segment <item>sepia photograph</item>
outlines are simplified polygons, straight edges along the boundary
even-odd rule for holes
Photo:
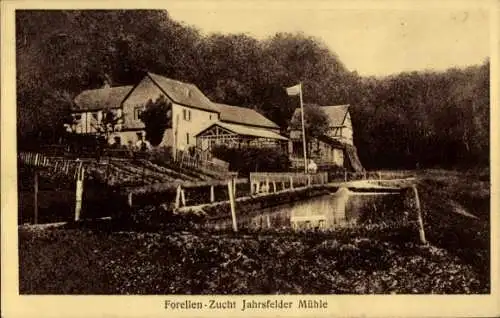
[[[199,310],[326,310],[332,301],[317,295],[490,295],[492,291],[492,183],[490,147],[491,110],[490,77],[493,15],[488,7],[371,8],[325,7],[325,2],[288,6],[282,1],[230,3],[219,1],[173,3],[160,8],[15,8],[11,45],[15,47],[15,104],[8,105],[15,128],[12,147],[1,147],[14,158],[11,172],[17,206],[9,206],[9,214],[16,218],[18,295],[117,295],[212,296],[208,298],[166,298],[160,301],[164,312]],[[297,298],[252,298],[252,296],[290,295]],[[245,297],[219,300],[213,295]]]

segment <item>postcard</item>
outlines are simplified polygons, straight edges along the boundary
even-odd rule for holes
[[[265,316],[442,317],[493,316],[500,315],[498,233],[498,124],[500,23],[499,1],[242,1],[87,1],[8,1],[2,1],[2,314],[6,317],[81,317],[98,316],[153,317],[194,316]]]

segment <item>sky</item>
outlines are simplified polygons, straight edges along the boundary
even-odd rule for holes
[[[339,7],[325,6],[325,1],[308,1],[306,5],[290,5],[284,2],[271,2],[270,6],[258,1],[233,3],[217,1],[192,2],[187,1],[166,7],[172,18],[185,24],[195,26],[204,34],[217,33],[244,33],[259,39],[264,39],[278,32],[300,32],[317,37],[339,56],[348,69],[366,76],[372,75],[381,76],[407,71],[432,69],[436,70],[480,64],[490,55],[489,12],[480,8],[460,7],[423,7],[415,8],[401,7],[381,8]]]

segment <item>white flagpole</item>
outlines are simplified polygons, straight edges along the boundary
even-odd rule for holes
[[[304,114],[303,102],[302,95],[302,84],[300,81],[299,85],[300,91],[299,89],[300,103],[301,109],[302,129],[303,142],[304,160],[304,165],[305,173],[307,173],[308,172],[307,161],[306,139],[305,134]]]

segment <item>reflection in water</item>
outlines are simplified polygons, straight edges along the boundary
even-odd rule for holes
[[[258,211],[251,215],[244,216],[238,216],[238,223],[240,228],[242,227],[255,229],[262,228],[292,228],[297,229],[332,228],[349,226],[355,224],[361,219],[367,218],[360,218],[362,213],[371,212],[366,214],[373,215],[373,211],[377,215],[383,217],[383,210],[387,208],[387,202],[392,203],[397,200],[394,193],[358,193],[349,191],[347,188],[341,188],[335,193],[317,197],[302,201],[292,203]],[[231,228],[231,220],[218,220],[214,225],[216,229],[224,229]]]

